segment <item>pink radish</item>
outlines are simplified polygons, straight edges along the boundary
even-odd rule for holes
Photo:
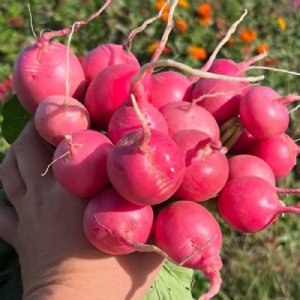
[[[86,95],[84,103],[90,115],[92,126],[97,129],[107,130],[108,124],[112,115],[123,102],[129,97],[131,80],[138,70],[135,65],[123,64],[116,64],[118,65],[113,65],[105,69],[96,76],[89,86]]]
[[[200,270],[210,279],[211,285],[209,291],[198,299],[200,300],[206,300],[210,299],[218,293],[221,285],[220,269],[222,268],[222,262],[220,256],[220,252],[222,244],[222,234],[218,223],[211,213],[201,205],[191,201],[182,201],[184,200],[171,203],[164,207],[159,213],[154,224],[154,237],[156,245],[168,254],[172,259],[186,267],[194,269]]]
[[[54,159],[52,165],[54,175],[58,182],[69,192],[79,197],[91,197],[98,193],[110,184],[107,174],[106,167],[107,158],[112,148],[112,143],[106,136],[99,132],[92,130],[80,130],[66,137],[59,143],[54,153]]]
[[[169,102],[188,101],[191,99],[191,95],[192,89],[188,78],[180,73],[173,71],[165,71],[160,73],[152,75],[152,98],[151,102],[156,108],[160,109],[164,105]]]
[[[130,131],[135,130],[142,127],[141,123],[137,116],[133,106],[132,106],[130,102],[124,102],[115,112],[112,116],[108,125],[108,136],[113,143],[117,142],[126,134]],[[157,130],[167,135],[168,135],[168,127],[166,122],[164,118],[160,112],[153,105],[146,101],[138,102],[139,108],[145,119],[149,128]]]
[[[139,67],[139,63],[136,57],[129,51],[124,50],[122,45],[114,44],[102,44],[97,47],[89,52],[84,58],[82,64],[83,69],[87,83],[88,85],[95,78],[97,74],[104,70],[106,68],[113,65],[120,64],[128,64],[134,66],[138,69]]]
[[[186,167],[183,181],[179,188],[175,194],[179,198],[198,202],[208,200],[217,194],[224,186],[228,178],[229,171],[227,158],[224,153],[222,153],[223,148],[215,142],[206,134],[200,131],[191,129],[177,132],[173,137],[173,138],[184,154]]]
[[[274,175],[278,178],[284,177],[288,175],[296,164],[297,156],[300,152],[300,147],[286,134],[280,134],[282,135],[273,138],[262,140],[256,141],[251,148],[250,154],[257,156],[267,162],[273,171]]]
[[[282,204],[278,197],[275,187],[267,181],[259,177],[253,176],[247,176],[231,179],[225,186],[218,197],[217,204],[220,215],[230,226],[239,231],[247,233],[252,233],[260,231],[275,222],[278,216],[283,213],[289,213],[300,214],[300,209],[295,207],[287,207]]]
[[[257,139],[263,139],[272,138],[284,133],[287,130],[289,122],[289,114],[286,105],[298,99],[298,97],[294,95],[289,95],[285,97],[281,96],[271,88],[264,86],[259,86],[255,87],[252,87],[246,94],[240,104],[240,119],[245,128]]]
[[[84,99],[85,89],[85,76],[81,65],[78,59],[73,52],[62,44],[57,42],[50,42],[55,37],[68,34],[86,24],[101,14],[112,1],[107,0],[106,2],[97,12],[87,19],[76,23],[72,27],[63,29],[58,31],[46,32],[33,44],[22,50],[19,54],[14,64],[13,71],[13,80],[14,88],[18,98],[22,104],[30,113],[34,113],[39,103],[48,97],[54,95],[66,95],[67,86],[66,88],[67,76],[69,79],[69,95],[81,101]]]
[[[220,140],[220,134],[219,127],[213,116],[206,110],[200,106],[194,105],[188,102],[172,102],[168,103],[161,108],[160,111],[164,117],[168,125],[169,129],[169,134],[172,136],[176,134],[179,131],[187,129],[196,129],[202,131],[210,136],[214,140]]]
[[[130,132],[121,138],[114,146],[108,157],[107,166],[107,170],[110,181],[114,188],[127,200],[140,205],[153,205],[161,203],[165,201],[173,195],[181,183],[184,175],[185,166],[183,156],[180,149],[174,141],[168,136],[155,130],[151,130],[149,137],[145,136],[143,129]]]
[[[66,89],[67,65],[66,57],[67,55],[67,47],[59,43],[55,42],[43,41],[44,42],[39,42],[26,48],[19,54],[15,62],[13,70],[13,80],[15,91],[19,100],[27,111],[31,113],[34,113],[39,103],[48,97],[54,95],[66,95]],[[69,76],[70,76],[69,80],[71,84],[69,94],[73,97],[79,100],[83,100],[85,91],[85,80],[83,71],[79,61],[73,52],[70,51],[69,61],[70,67]]]
[[[85,107],[77,100],[71,97],[67,97],[59,95],[51,96],[47,98],[39,104],[34,117],[35,121],[35,125],[37,130],[42,137],[51,144],[55,146],[63,139],[65,135],[69,135],[79,130],[87,129],[89,126],[89,115]]]
[[[85,235],[92,245],[105,253],[115,255],[120,255],[130,253],[136,250],[126,244],[123,239],[136,243],[145,243],[149,238],[151,233],[153,222],[153,212],[151,206],[138,206],[126,200],[112,188],[109,188],[94,196],[89,202],[84,213],[83,224]]]
[[[114,188],[127,200],[140,205],[153,205],[161,203],[165,201],[175,193],[182,181],[185,169],[184,158],[180,149],[174,141],[167,135],[155,130],[151,130],[148,126],[146,121],[138,106],[133,93],[131,97],[135,111],[142,125],[142,128],[130,132],[121,138],[114,146],[107,160],[107,170],[110,181]]]
[[[232,157],[228,159],[229,167],[229,180],[240,177],[249,176],[256,176],[264,179],[271,184],[275,186],[275,177],[273,172],[269,165],[263,160],[256,156],[244,154],[245,155],[237,155]]]

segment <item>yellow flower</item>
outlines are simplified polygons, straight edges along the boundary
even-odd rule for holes
[[[188,29],[188,25],[184,19],[180,18],[179,18],[175,20],[176,26],[177,26],[179,31],[182,32],[186,32]]]
[[[240,38],[243,43],[250,43],[256,40],[257,36],[257,35],[256,31],[248,28],[241,30],[239,36],[240,34]]]
[[[200,24],[205,25],[203,26],[208,26],[209,25],[211,21],[211,17],[207,16],[209,17],[200,17],[200,21],[199,19]]]
[[[165,22],[167,22],[169,17],[169,12],[168,11],[164,11],[161,16],[161,20]]]
[[[269,52],[269,48],[267,44],[266,43],[262,43],[258,45],[256,51],[257,49],[257,53],[260,54],[265,52]]]
[[[184,8],[188,8],[189,6],[189,2],[185,0],[179,0],[178,3],[178,5]]]
[[[188,49],[188,54],[192,57],[197,60],[205,60],[207,56],[207,53],[205,49],[201,47],[195,46],[193,46]]]
[[[285,20],[281,17],[278,17],[277,19],[277,23],[281,30],[284,31],[286,30],[286,24]]]

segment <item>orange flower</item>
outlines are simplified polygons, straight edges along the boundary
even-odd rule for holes
[[[202,18],[207,17],[211,17],[212,15],[212,9],[211,5],[207,3],[203,3],[198,6],[197,11],[200,17]]]
[[[200,21],[199,19],[200,24],[202,24],[204,26],[208,26],[209,25],[211,21],[211,17],[200,17]]]
[[[156,50],[159,45],[159,43],[160,42],[156,41],[154,42],[149,45],[148,44],[147,51],[148,53],[153,54]],[[167,47],[166,46],[162,52],[164,54],[169,54],[171,51],[171,49]]]
[[[230,47],[233,47],[235,42],[234,37],[230,36],[229,40],[227,41],[229,42],[227,42]]]
[[[179,6],[184,8],[188,8],[189,6],[189,2],[186,0],[179,0],[178,3]]]
[[[201,47],[193,46],[188,49],[188,54],[192,57],[197,60],[205,60],[207,56],[207,53],[205,49]]]
[[[161,16],[161,20],[165,22],[167,22],[169,17],[169,12],[168,11],[164,11]]]
[[[267,44],[266,43],[262,43],[258,45],[256,51],[257,49],[257,53],[260,54],[265,52],[269,52],[269,48]]]
[[[179,31],[182,32],[186,32],[188,29],[188,25],[184,19],[180,18],[179,18],[175,20],[176,26],[177,26]]]
[[[155,9],[158,11],[160,11],[165,4],[167,2],[163,0],[157,0],[155,4]],[[169,8],[167,4],[164,10],[168,10]]]
[[[286,30],[286,23],[282,17],[278,17],[277,19],[277,23],[281,30],[284,31]]]
[[[241,39],[243,43],[250,43],[254,41],[255,39],[256,41],[257,36],[256,31],[255,31],[251,29],[247,28],[246,29],[242,29],[240,32],[240,39]]]

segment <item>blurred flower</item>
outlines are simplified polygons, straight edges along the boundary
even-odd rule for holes
[[[20,17],[11,17],[9,20],[9,24],[14,27],[20,28],[21,27],[24,25],[24,19]]]
[[[189,6],[189,2],[186,0],[179,0],[178,3],[179,6],[184,8],[188,8]]]
[[[263,61],[263,65],[269,67],[276,66],[278,63],[279,62],[275,59],[270,57],[266,57]]]
[[[207,56],[207,53],[205,49],[201,47],[193,46],[188,49],[188,54],[192,57],[197,60],[205,60]]]
[[[148,53],[153,54],[156,50],[159,45],[159,41],[154,41],[156,42],[152,42],[149,46],[148,44],[147,51]],[[166,46],[162,52],[164,54],[169,54],[171,51],[171,49],[167,47]]]
[[[163,0],[157,0],[155,4],[155,9],[158,11],[160,11],[165,4],[167,2]],[[167,4],[164,10],[168,10],[169,8]]]
[[[230,36],[229,40],[227,41],[229,42],[227,42],[230,47],[233,47],[235,42],[234,37]]]
[[[278,17],[277,19],[277,23],[281,30],[284,31],[286,30],[286,23],[282,17]]]
[[[161,16],[161,20],[165,22],[167,22],[169,17],[169,12],[168,11],[164,11]]]
[[[218,17],[216,20],[216,25],[219,29],[223,29],[225,24],[225,19],[221,17]]]
[[[241,54],[244,56],[246,56],[250,53],[251,49],[250,47],[246,46],[241,49]]]
[[[212,9],[211,5],[207,3],[203,3],[198,6],[197,11],[198,14],[200,19],[200,23],[205,26],[209,25],[211,21],[212,17]]]
[[[300,8],[300,0],[293,0],[292,3],[292,7],[295,8]]]
[[[5,79],[0,83],[0,102],[1,102],[5,101],[10,92],[13,90],[13,86],[12,79],[13,78],[9,77]]]
[[[198,6],[197,11],[200,17],[211,17],[212,15],[212,9],[211,5],[207,3],[203,3]]]
[[[241,30],[239,36],[240,34],[240,39],[241,39],[243,43],[250,43],[256,40],[257,36],[256,31],[248,28]]]
[[[179,31],[182,32],[186,32],[188,30],[188,26],[187,22],[183,19],[181,18],[179,18],[175,20],[176,25]]]
[[[266,43],[262,43],[258,45],[256,51],[257,49],[257,53],[260,54],[265,52],[269,52],[269,48],[267,44]]]

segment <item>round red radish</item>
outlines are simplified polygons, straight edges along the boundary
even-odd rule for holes
[[[135,250],[124,243],[123,239],[130,241],[128,242],[145,243],[149,238],[151,233],[153,222],[153,211],[151,206],[138,206],[126,200],[112,188],[109,188],[94,196],[89,202],[84,213],[83,223],[85,235],[92,245],[107,254],[118,255],[134,252]]]
[[[67,47],[57,42],[44,41],[43,43],[37,43],[30,46],[21,51],[14,64],[13,71],[13,85],[18,98],[27,111],[34,113],[39,103],[48,97],[54,95],[66,95],[66,81],[68,75],[70,84],[69,91],[69,95],[82,102],[85,92],[85,79],[82,67],[78,59],[73,52],[69,49],[69,73],[67,65]]]
[[[185,130],[177,132],[173,137],[174,141],[176,142],[182,151],[185,157],[185,163],[186,165],[184,178],[182,183],[175,194],[179,198],[198,202],[208,200],[217,194],[224,186],[228,178],[229,171],[227,158],[220,150],[215,147],[210,137],[206,134],[197,130]]]
[[[108,125],[108,136],[113,143],[117,143],[122,137],[130,131],[135,130],[142,127],[141,122],[138,118],[134,109],[130,101],[129,103],[125,103],[118,108],[112,116]],[[168,127],[166,122],[163,116],[153,105],[146,101],[138,102],[139,108],[145,119],[149,128],[157,130],[167,135],[168,133]]]
[[[190,257],[183,265],[189,268],[200,270],[210,279],[211,285],[209,291],[204,295],[202,295],[200,299],[206,300],[210,299],[218,293],[221,283],[220,270],[222,267],[222,262],[220,256],[220,252],[222,244],[222,235],[220,227],[217,221],[209,211],[201,205],[191,201],[175,201],[162,209],[159,213],[154,224],[154,238],[157,246],[168,254],[174,260],[178,263],[182,263],[188,257]]]
[[[289,114],[286,107],[285,98],[283,98],[271,88],[264,86],[259,86],[255,87],[252,87],[246,94],[240,104],[240,119],[245,128],[257,139],[263,139],[272,138],[284,133],[288,127],[289,121]]]
[[[164,117],[168,125],[169,131],[171,137],[179,131],[187,129],[196,129],[203,132],[207,134],[214,140],[220,140],[220,132],[219,127],[216,121],[212,115],[205,109],[197,105],[194,105],[188,102],[172,102],[163,106],[160,110]]]
[[[263,140],[259,140],[255,142],[251,148],[251,154],[257,156],[265,161],[271,168],[275,176],[275,177],[279,178],[287,176],[291,172],[292,168],[296,165],[297,157],[298,153],[300,152],[299,147],[287,134],[283,134],[273,138]]]
[[[156,74],[152,75],[152,98],[151,102],[156,108],[160,109],[165,104],[170,102],[189,101],[191,98],[191,86],[190,82],[187,77],[178,72],[172,71],[166,71]]]
[[[203,107],[213,115],[219,124],[223,124],[228,120],[239,115],[239,105],[243,95],[248,91],[250,86],[248,82],[228,81],[212,79],[200,78],[197,82],[193,90],[192,99],[202,98],[196,103]],[[232,76],[245,77],[244,71],[240,65],[229,59],[219,59],[214,61],[209,71],[213,73]]]
[[[106,167],[107,158],[113,146],[110,140],[106,136],[99,132],[92,130],[82,130],[76,132],[62,140],[58,145],[54,153],[53,173],[58,182],[69,192],[79,197],[91,197],[98,193],[110,184],[107,174]]]
[[[63,139],[65,135],[69,135],[79,130],[88,129],[90,120],[89,115],[84,105],[74,98],[60,95],[56,95],[54,96],[50,96],[43,101],[39,104],[34,117],[36,129],[43,138],[51,144],[55,146]]]
[[[102,44],[97,47],[89,52],[83,59],[82,64],[83,69],[86,79],[88,85],[101,71],[102,71],[106,68],[113,65],[120,64],[128,64],[134,66],[138,69],[139,67],[139,63],[137,59],[130,51],[124,50],[122,45],[114,44]]]
[[[233,228],[239,231],[247,233],[252,233],[260,231],[275,222],[278,216],[283,213],[300,213],[300,209],[292,207],[285,207],[279,199],[275,187],[267,181],[257,176],[247,176],[231,179],[225,186],[221,192],[217,200],[217,207],[222,218]]]
[[[228,159],[229,167],[229,180],[240,177],[249,176],[256,176],[264,179],[271,184],[275,186],[275,177],[273,172],[269,165],[263,160],[256,156],[244,154],[245,155],[237,155],[232,157]]]
[[[108,157],[107,166],[108,175],[111,183],[118,192],[127,200],[140,205],[153,205],[161,203],[165,201],[173,195],[181,183],[184,175],[185,165],[183,156],[179,147],[169,136],[155,130],[151,130],[151,135],[146,142],[143,128],[135,131],[130,132],[124,136],[114,146]]]
[[[123,102],[129,97],[131,80],[138,70],[136,66],[132,66],[128,64],[117,64],[106,68],[95,77],[88,87],[84,103],[90,115],[92,126],[97,129],[106,130],[110,119],[112,115]]]

